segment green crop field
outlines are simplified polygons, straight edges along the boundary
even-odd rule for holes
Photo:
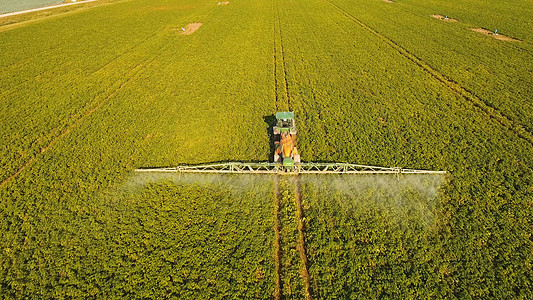
[[[0,18],[0,283],[0,298],[62,299],[66,298],[291,299],[457,298],[476,299],[533,299],[533,6],[530,1],[374,0],[229,0],[103,0],[59,9]],[[273,113],[294,110],[298,129],[298,148],[303,161],[352,163],[447,171],[447,175],[307,175],[291,176],[135,174],[135,168],[229,161],[267,161],[272,157],[271,131]],[[203,24],[195,31],[185,35],[181,28],[193,23]],[[499,35],[482,34],[471,29],[497,30]],[[437,19],[431,15],[449,16],[454,21]]]

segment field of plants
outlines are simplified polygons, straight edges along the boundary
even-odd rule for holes
[[[215,0],[106,0],[81,9],[23,15],[0,21],[0,250],[0,294],[7,298],[242,298],[309,299],[354,298],[460,298],[533,299],[533,98],[533,54],[531,22],[533,8],[524,1],[507,0],[489,4],[480,0],[398,0],[391,2],[379,0],[233,0],[223,4]],[[261,176],[135,175],[134,168],[227,161],[267,161],[271,157],[270,128],[275,111],[295,110],[299,133],[298,147],[303,161],[340,162],[449,171],[446,176]],[[510,43],[471,30],[480,27],[520,40]],[[203,23],[194,33],[185,36],[181,29],[192,23]],[[449,16],[458,22],[434,19],[433,14]]]

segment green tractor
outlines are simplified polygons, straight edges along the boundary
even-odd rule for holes
[[[294,112],[276,112],[276,125],[273,129],[274,137],[274,141],[276,148],[274,155],[274,163],[282,164],[287,169],[292,169],[301,162],[299,153],[296,147],[296,133],[297,133],[294,116]]]

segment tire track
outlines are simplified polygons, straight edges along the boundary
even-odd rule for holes
[[[273,8],[275,17],[274,24],[274,61],[275,65],[274,70],[276,93],[276,107],[278,111],[282,111],[286,110],[291,111],[291,97],[289,91],[289,85],[287,79],[287,72],[285,62],[285,50],[283,44],[283,39],[281,27],[280,12],[280,8],[274,3],[278,3],[274,0],[273,1]],[[283,77],[280,83],[278,80],[278,72],[280,74],[279,77]],[[282,87],[281,89],[280,84]]]
[[[473,94],[459,84],[448,78],[416,56],[395,42],[391,39],[375,30],[348,12],[329,0],[324,0],[357,25],[378,38],[400,53],[404,57],[414,63],[444,85],[458,96],[466,100],[502,126],[513,132],[528,143],[533,145],[533,134],[520,124],[504,114],[497,109]]]
[[[275,0],[272,1],[273,6],[274,21],[273,32],[274,41],[273,58],[274,65],[273,69],[274,83],[275,105],[277,111],[282,110],[279,106],[280,99],[279,94],[278,71],[278,50],[279,46],[277,45],[278,43],[278,26],[276,10],[275,4]]]
[[[132,69],[122,82],[118,81],[112,84],[112,92],[108,94],[100,100],[96,100],[100,97],[98,96],[80,111],[70,117],[75,119],[62,129],[54,129],[51,133],[55,135],[50,137],[51,138],[50,142],[13,173],[3,180],[0,184],[0,188],[4,187],[11,181],[18,177],[23,171],[29,167],[40,157],[55,144],[83,122],[87,118],[95,112],[105,104],[119,92],[139,74],[149,66],[159,55],[155,54],[147,58]],[[158,49],[157,53],[161,53],[163,51],[170,45],[170,41],[167,41],[163,46]],[[61,132],[58,134],[54,134],[57,130]]]
[[[281,11],[275,0],[273,0],[274,20],[274,79],[277,111],[293,111],[293,101],[289,91],[289,87],[286,64],[285,51],[280,17]],[[300,277],[303,281],[304,293],[305,299],[312,300],[312,294],[310,286],[310,278],[308,270],[308,261],[306,256],[305,233],[305,229],[303,217],[303,212],[301,204],[301,188],[298,174],[295,180],[296,185],[294,199],[294,204],[296,207],[296,214],[298,225],[298,238],[296,246],[300,261]],[[277,174],[276,179],[275,220],[276,274],[276,286],[275,299],[285,299],[283,292],[283,281],[281,277],[283,273],[281,269],[283,254],[281,240],[280,200],[282,196],[280,189],[279,176]]]
[[[302,264],[301,275],[304,281],[304,295],[307,300],[312,300],[312,293],[310,285],[309,264],[306,253],[305,230],[304,211],[303,213],[301,198],[301,184],[300,180],[299,175],[295,175],[295,182],[296,186],[295,191],[295,202],[297,209],[298,226],[299,238],[297,247],[300,257]]]
[[[274,245],[275,251],[274,255],[275,265],[275,282],[274,299],[279,300],[284,299],[283,294],[282,265],[281,232],[280,202],[282,197],[280,189],[280,175],[275,175],[274,221],[274,228],[275,238]],[[275,105],[276,111],[283,111],[287,109],[287,100],[283,97],[281,85],[281,81],[278,77],[282,77],[281,72],[283,65],[281,64],[282,54],[280,50],[279,30],[279,11],[275,0],[272,0],[272,9],[274,17],[273,28],[274,45],[273,46],[273,57],[274,67],[273,69],[274,83]]]
[[[281,249],[281,242],[280,231],[281,227],[280,222],[280,202],[281,194],[279,184],[279,175],[275,175],[275,187],[274,210],[274,224],[275,238],[274,242],[275,252],[274,256],[275,262],[275,274],[276,272],[274,298],[278,300],[282,299],[282,291],[281,268],[281,260],[282,256]]]

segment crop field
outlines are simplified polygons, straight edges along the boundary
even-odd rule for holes
[[[105,0],[0,19],[0,295],[4,298],[66,298],[293,299],[456,298],[479,299],[533,299],[533,32],[532,27],[533,7],[528,1],[508,0],[491,3],[479,0],[230,0]],[[295,111],[298,130],[298,148],[304,162],[339,162],[447,171],[447,175],[301,175],[297,176],[146,174],[133,172],[136,168],[232,161],[254,162],[272,159],[271,128],[275,111]]]

